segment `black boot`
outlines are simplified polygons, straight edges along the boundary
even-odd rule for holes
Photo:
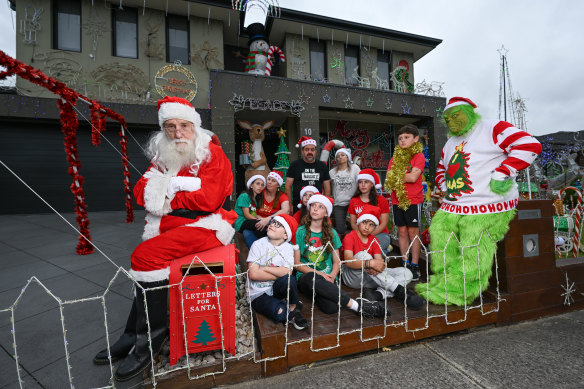
[[[415,310],[419,310],[423,305],[427,301],[411,291],[408,290],[399,284],[393,292],[394,298],[403,303],[406,302],[408,308]]]
[[[124,332],[114,344],[110,346],[111,361],[114,362],[122,358],[126,357],[134,345],[136,338],[136,315],[135,300],[134,298],[129,316],[128,317]],[[94,364],[101,365],[109,364],[107,348],[97,353],[93,360]]]
[[[140,374],[151,365],[151,359],[150,344],[148,336],[148,325],[144,303],[144,293],[138,286],[136,289],[136,338],[134,351],[125,358],[119,366],[115,373],[115,379],[119,381],[126,381]],[[150,326],[151,350],[155,358],[160,351],[161,347],[166,339],[168,330],[167,323],[168,288],[147,291],[148,319]],[[144,282],[139,283],[144,289],[148,289],[168,285],[168,281],[163,281],[150,283]]]

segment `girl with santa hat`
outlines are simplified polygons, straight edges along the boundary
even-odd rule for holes
[[[357,177],[357,189],[349,204],[348,212],[350,216],[350,223],[353,230],[357,230],[357,219],[360,215],[365,205],[367,204],[379,207],[380,211],[380,218],[378,226],[372,233],[379,241],[383,251],[387,253],[392,250],[391,243],[391,238],[387,226],[389,219],[390,208],[388,200],[381,195],[377,194],[376,188],[381,188],[380,179],[376,172],[369,168],[361,170]]]

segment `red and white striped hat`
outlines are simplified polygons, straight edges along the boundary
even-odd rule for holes
[[[461,105],[468,105],[472,106],[475,112],[478,112],[478,108],[476,104],[471,100],[467,98],[461,97],[452,97],[444,109],[444,111],[448,110],[450,108]]]
[[[183,98],[167,96],[158,101],[158,119],[160,127],[162,128],[164,122],[171,119],[182,119],[193,123],[196,129],[201,128],[201,118],[189,101]]]

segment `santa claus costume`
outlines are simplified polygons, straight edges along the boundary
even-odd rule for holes
[[[134,188],[134,194],[138,204],[145,207],[147,213],[143,241],[131,254],[131,273],[137,282],[135,298],[124,333],[110,349],[111,360],[125,358],[116,371],[115,378],[120,381],[125,381],[139,374],[150,365],[151,353],[157,354],[167,335],[167,311],[169,266],[173,260],[192,254],[230,243],[235,231],[231,225],[237,217],[234,211],[228,211],[223,208],[232,192],[233,179],[231,165],[220,146],[213,142],[209,131],[202,129],[200,116],[187,100],[174,97],[166,97],[158,102],[158,114],[161,131],[152,136],[146,152],[151,159],[150,167]],[[97,364],[109,363],[107,349],[97,354],[93,361]],[[164,128],[164,123],[170,120],[172,124]],[[134,352],[128,354],[134,346]]]

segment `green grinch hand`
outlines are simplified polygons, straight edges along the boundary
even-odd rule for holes
[[[499,180],[491,179],[490,184],[490,189],[495,193],[500,195],[504,195],[512,188],[513,184],[513,180],[511,179],[501,181]]]

